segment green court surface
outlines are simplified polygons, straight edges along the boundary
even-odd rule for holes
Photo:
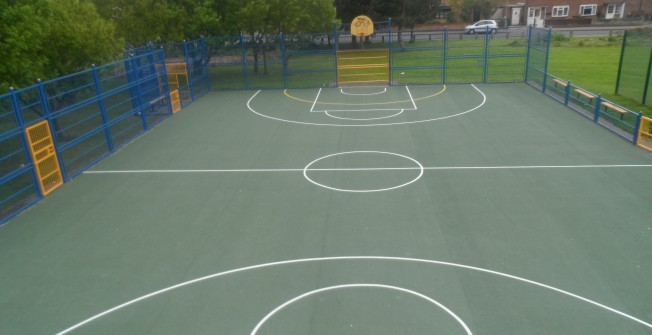
[[[0,228],[0,334],[281,334],[285,335],[484,334],[652,334],[652,156],[524,84],[366,87],[220,92],[211,93],[87,171]]]

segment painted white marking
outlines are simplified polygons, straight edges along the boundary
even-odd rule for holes
[[[652,168],[652,165],[638,164],[622,164],[618,165],[562,165],[520,166],[490,166],[432,167],[393,167],[371,168],[311,168],[307,171],[371,171],[394,170],[496,170],[529,169],[581,169],[624,168]],[[306,170],[305,168],[288,168],[286,169],[189,169],[185,170],[181,169],[177,170],[93,170],[95,171],[88,170],[83,172],[83,174],[115,174],[162,173],[254,173],[277,172],[302,172]]]
[[[346,120],[363,121],[372,120],[376,120],[390,118],[397,116],[403,113],[404,111],[402,108],[399,112],[391,115],[381,117],[369,118],[353,118],[341,117],[330,114],[329,111],[326,111],[325,114],[333,118]]]
[[[413,295],[425,300],[439,307],[455,319],[462,327],[468,335],[472,335],[471,331],[464,321],[457,315],[444,305],[437,301],[425,295],[418,292],[403,288],[394,286],[377,284],[347,284],[343,285],[340,285],[322,288],[302,294],[284,303],[273,310],[264,317],[254,328],[250,335],[256,335],[258,331],[267,321],[270,318],[278,312],[289,305],[308,296],[331,290],[362,287],[369,288],[379,288],[399,291]]]
[[[318,186],[328,189],[336,191],[358,193],[366,193],[386,191],[392,190],[410,185],[422,177],[424,172],[423,167],[418,161],[410,157],[403,155],[389,152],[373,151],[351,151],[349,152],[342,152],[324,156],[309,163],[304,169],[303,176],[310,182]],[[339,155],[358,154],[368,154],[368,153],[392,155],[410,160],[418,166],[419,174],[411,180],[405,183],[395,186],[386,188],[374,189],[362,189],[360,190],[344,189],[332,187],[316,182],[308,176],[308,171],[316,171],[316,169],[311,169],[310,166],[321,160]]]
[[[320,87],[319,90],[313,103],[311,107],[310,112],[313,112],[315,106],[317,102],[319,97],[322,90]],[[258,92],[260,92],[259,90]]]
[[[316,113],[319,112],[323,113],[332,112],[366,112],[385,111],[408,110],[415,110],[417,109],[407,108],[402,108],[404,109],[398,108],[374,108],[370,109],[331,109],[312,111]]]
[[[341,94],[355,96],[364,96],[379,95],[387,92],[387,87],[385,87],[382,91],[378,92],[368,93],[351,93],[345,92],[343,88],[340,89]]]
[[[486,95],[479,89],[474,84],[469,85],[482,95],[483,101],[478,105],[468,110],[462,112],[447,116],[422,120],[398,122],[394,123],[355,124],[338,124],[318,123],[306,122],[284,119],[263,114],[255,110],[251,107],[251,103],[254,99],[262,90],[257,91],[247,102],[247,108],[252,112],[262,117],[273,120],[295,124],[319,126],[344,127],[363,127],[386,126],[421,123],[447,119],[459,116],[472,112],[482,107],[487,101]]]
[[[411,93],[407,85],[405,87],[407,91],[409,96],[410,96],[410,99],[414,108],[414,110],[417,110],[418,109]]]
[[[125,308],[142,301],[168,292],[176,289],[232,274],[259,269],[282,265],[329,261],[358,260],[406,261],[411,262],[447,266],[489,274],[522,282],[553,291],[576,299],[590,304],[623,317],[652,329],[652,324],[620,311],[576,294],[545,284],[524,278],[483,268],[449,262],[414,258],[383,256],[334,256],[332,257],[324,257],[289,260],[266,263],[234,269],[212,274],[194,279],[152,292],[119,305],[86,319],[56,334],[57,335],[64,335],[89,323],[114,312]]]

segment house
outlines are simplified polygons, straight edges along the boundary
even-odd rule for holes
[[[643,19],[652,15],[652,1],[648,0],[506,0],[498,7],[492,18],[505,21],[506,25],[519,26],[525,25],[537,27],[579,25],[587,25],[599,20],[608,20],[638,18]]]

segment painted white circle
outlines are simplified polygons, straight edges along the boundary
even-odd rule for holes
[[[399,115],[403,113],[405,109],[401,109],[399,112],[391,115],[381,117],[369,118],[355,118],[341,117],[330,114],[334,112],[329,112],[327,109],[324,113],[330,117],[332,118],[346,120],[362,121],[373,120],[377,120],[391,118]]]
[[[389,152],[375,151],[352,151],[348,152],[344,152],[327,155],[319,158],[311,162],[304,168],[303,173],[304,177],[310,182],[318,186],[328,189],[336,191],[358,193],[365,193],[387,191],[399,188],[412,184],[423,176],[424,168],[418,161],[410,157],[403,155]],[[320,183],[309,177],[308,173],[313,165],[322,160],[330,158],[335,156],[355,154],[370,154],[368,153],[390,155],[406,159],[416,164],[415,168],[408,168],[413,170],[418,169],[419,171],[418,175],[414,178],[404,183],[390,187],[371,189],[348,189],[333,187]],[[399,168],[395,168],[393,170],[399,170]],[[369,169],[359,169],[362,170],[371,170]],[[388,168],[387,170],[391,170],[393,168]],[[330,169],[334,171],[339,169]],[[344,171],[348,169],[340,169]],[[405,168],[400,168],[401,169],[405,170]]]
[[[415,291],[399,287],[379,284],[368,284],[349,284],[333,286],[322,288],[305,293],[289,300],[277,307],[260,320],[253,330],[249,335],[256,335],[259,329],[272,317],[278,312],[291,304],[309,296],[327,291],[341,289],[367,287],[385,289],[398,291],[414,295],[431,303],[443,310],[453,318],[463,328],[467,335],[472,335],[471,331],[464,321],[457,315],[444,305],[437,301],[425,295]]]
[[[354,124],[340,124],[318,123],[291,120],[270,116],[257,111],[251,106],[251,103],[262,90],[258,90],[247,102],[247,108],[252,112],[262,117],[273,120],[295,124],[319,126],[344,127],[363,127],[386,126],[421,123],[442,120],[452,118],[472,112],[482,107],[486,103],[487,99],[486,95],[479,89],[474,84],[469,85],[474,88],[482,97],[482,102],[478,105],[465,111],[450,115],[439,117],[421,120],[387,123]]]
[[[328,257],[307,258],[279,261],[247,266],[211,274],[176,284],[147,294],[136,298],[94,315],[59,332],[55,335],[62,335],[67,334],[83,326],[93,322],[103,317],[153,297],[165,294],[171,291],[218,278],[233,274],[285,265],[296,264],[304,264],[314,262],[343,261],[357,260],[360,261],[387,261],[408,262],[432,265],[444,266],[467,270],[504,278],[527,284],[554,292],[581,301],[639,324],[647,328],[652,329],[652,324],[621,311],[610,307],[590,299],[556,287],[522,277],[484,268],[457,263],[435,260],[403,257],[381,256],[332,256]]]

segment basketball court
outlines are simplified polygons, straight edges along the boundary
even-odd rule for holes
[[[326,87],[310,89],[212,92],[88,170],[0,228],[1,334],[284,334],[453,334],[652,334],[652,228],[649,181],[652,177],[652,155],[612,134],[524,84]]]

